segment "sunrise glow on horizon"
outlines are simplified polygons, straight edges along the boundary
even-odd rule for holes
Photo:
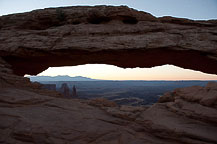
[[[88,64],[84,65],[75,66],[55,67],[51,67],[39,74],[37,75],[40,76],[50,76],[67,75],[72,77],[77,76],[81,76],[90,78],[94,79],[107,80],[217,80],[217,75],[208,74],[197,71],[186,69],[171,65],[167,65],[159,66],[151,68],[126,68],[126,69],[111,65],[101,64]]]

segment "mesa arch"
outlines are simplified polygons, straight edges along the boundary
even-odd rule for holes
[[[4,66],[5,62],[12,69],[14,74],[21,76],[25,74],[37,74],[52,66],[70,66],[91,63],[106,64],[110,64],[122,67],[151,67],[166,64],[172,64],[181,67],[200,71],[208,73],[217,74],[217,20],[201,21],[193,21],[193,20],[168,17],[157,18],[148,13],[139,11],[124,6],[116,7],[110,6],[78,7],[51,8],[24,13],[8,15],[0,17],[0,58]]]

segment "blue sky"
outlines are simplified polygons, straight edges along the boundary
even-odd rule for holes
[[[126,5],[133,8],[151,13],[152,14],[157,17],[162,16],[167,16],[165,15],[172,16],[185,18],[196,19],[205,19],[203,20],[210,19],[217,19],[217,0],[0,0],[0,15],[4,15],[8,14],[15,13],[30,11],[35,9],[39,9],[49,7],[69,6],[80,5]]]

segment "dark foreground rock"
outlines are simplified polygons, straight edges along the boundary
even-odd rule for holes
[[[106,100],[100,99],[90,101],[82,100],[60,98],[39,94],[31,89],[27,90],[16,88],[0,88],[0,143],[6,143],[11,144],[18,143],[38,143],[63,144],[67,143],[78,144],[123,144],[142,144],[147,143],[154,144],[175,143],[180,144],[184,143],[195,144],[206,144],[217,143],[217,103],[215,98],[216,96],[216,83],[210,83],[205,87],[196,87],[178,89],[171,93],[176,92],[175,98],[171,101],[157,103],[150,107],[146,107],[118,106],[113,103]],[[187,89],[192,89],[189,93],[198,93],[199,90],[204,96],[209,95],[209,98],[214,98],[212,105],[207,106],[200,103],[200,101],[185,98],[185,96],[189,94]],[[214,93],[212,95],[208,93]],[[168,94],[164,96],[168,97]]]

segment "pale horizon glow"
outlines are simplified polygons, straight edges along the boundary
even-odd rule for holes
[[[94,79],[107,80],[173,80],[217,80],[217,75],[208,74],[197,71],[186,69],[181,68],[176,66],[170,65],[157,66],[152,68],[126,68],[126,69],[111,65],[101,64],[88,64],[84,65],[75,66],[55,67],[51,67],[37,75],[40,76],[50,76],[67,75],[72,77],[77,76],[81,76],[90,78]]]

